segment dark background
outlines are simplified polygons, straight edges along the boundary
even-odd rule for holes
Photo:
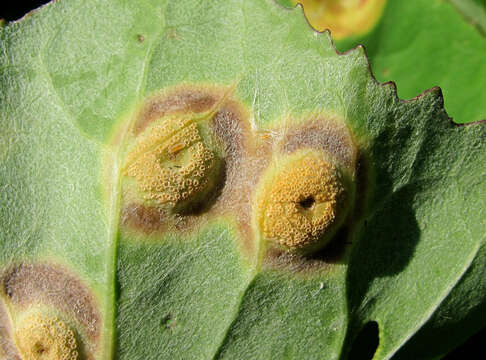
[[[4,19],[6,22],[13,21],[19,19],[25,15],[29,11],[49,2],[45,0],[0,0],[0,19]]]
[[[484,329],[471,338],[464,344],[442,359],[445,360],[462,360],[469,359],[476,360],[486,359],[486,347],[484,344],[486,341],[486,329]],[[0,19],[4,19],[6,22],[18,20],[31,10],[36,8],[50,1],[45,0],[0,0]]]

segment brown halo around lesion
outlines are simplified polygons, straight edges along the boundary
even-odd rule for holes
[[[264,137],[273,159],[259,186],[258,194],[255,199],[254,226],[261,239],[259,241],[265,243],[262,247],[262,262],[265,267],[290,270],[300,273],[315,273],[332,267],[334,263],[343,261],[351,246],[351,239],[356,218],[355,209],[356,193],[356,189],[363,190],[357,183],[361,181],[360,170],[360,152],[359,147],[344,119],[336,114],[327,112],[317,113],[300,116],[287,115],[285,119],[281,119],[274,128],[266,129],[263,133],[273,135]],[[291,170],[284,169],[294,165],[285,163],[293,157],[306,159],[311,163],[322,161],[332,167],[337,166],[344,175],[344,198],[336,202],[346,203],[344,214],[338,225],[332,228],[329,239],[315,246],[307,246],[304,240],[299,247],[291,245],[302,237],[288,235],[288,240],[269,230],[272,222],[261,220],[268,216],[267,212],[281,203],[275,199],[274,204],[269,208],[267,200],[257,203],[262,196],[271,196],[277,174],[284,170],[283,174]],[[316,211],[316,198],[310,198],[312,192],[302,190],[302,194],[295,194],[295,207],[290,198],[281,215],[275,218],[286,218],[285,212],[294,209],[292,213],[307,215]],[[303,223],[299,226],[289,218],[288,226],[299,228],[294,235],[303,233],[308,227],[310,235],[313,230],[312,225],[305,227]],[[299,184],[305,187],[305,179],[298,180],[299,174],[288,175],[296,179],[295,191],[299,191]],[[316,168],[310,177],[317,176],[319,172]],[[335,213],[328,213],[331,224]],[[336,206],[338,213],[343,210]],[[278,227],[284,231],[288,227]],[[296,164],[302,162],[298,158]],[[317,160],[311,160],[315,155]],[[273,173],[269,177],[268,172]],[[330,203],[325,202],[327,207]]]
[[[49,353],[56,359],[57,354],[69,355],[72,359],[94,359],[99,350],[101,339],[102,318],[96,298],[80,278],[63,266],[45,262],[39,263],[28,263],[24,262],[11,265],[3,270],[0,274],[0,312],[0,332],[7,334],[8,338],[3,345],[4,351],[22,358],[35,356],[37,350],[45,354]],[[68,346],[61,344],[49,346],[54,339],[59,339],[63,343],[65,339],[73,343]],[[38,344],[39,349],[35,348]]]
[[[136,187],[134,177],[125,176],[122,187],[123,196],[122,215],[122,222],[128,229],[146,234],[160,234],[172,231],[184,233],[193,231],[217,216],[229,216],[237,218],[235,223],[242,234],[242,246],[250,253],[254,247],[250,222],[251,192],[262,166],[261,161],[255,154],[255,146],[249,120],[249,112],[246,106],[236,99],[233,93],[236,85],[224,86],[183,84],[169,89],[146,100],[137,114],[129,142],[133,144],[157,123],[163,124],[165,120],[178,117],[186,119],[193,124],[203,124],[197,129],[205,146],[214,152],[217,166],[208,175],[211,186],[195,191],[189,201],[170,204],[148,201],[140,191],[135,191]]]
[[[196,196],[171,202],[165,198],[159,201],[146,195],[152,190],[148,186],[145,193],[138,188],[135,174],[125,173],[122,184],[122,224],[124,231],[139,233],[146,239],[158,239],[167,233],[193,234],[211,221],[220,218],[228,219],[235,227],[240,246],[249,258],[269,264],[293,264],[303,268],[313,262],[312,268],[318,267],[331,258],[320,255],[326,251],[333,259],[340,258],[346,252],[347,246],[336,248],[333,240],[324,250],[311,250],[306,253],[292,253],[287,250],[275,247],[263,236],[254,216],[257,193],[261,190],[260,182],[277,158],[291,157],[302,151],[322,153],[331,166],[330,171],[345,174],[346,187],[350,184],[349,198],[354,201],[355,182],[360,181],[359,166],[360,151],[344,118],[335,113],[318,112],[301,115],[288,115],[267,128],[255,130],[250,124],[250,109],[236,98],[234,91],[237,85],[226,86],[183,84],[168,89],[145,100],[136,114],[128,141],[128,153],[126,165],[134,162],[129,151],[143,142],[136,143],[153,129],[156,139],[159,125],[170,124],[171,119],[181,119],[181,129],[185,121],[189,124],[205,125],[192,130],[200,132],[198,140],[213,151],[221,165],[209,175],[213,186],[194,190]],[[347,219],[354,215],[352,203],[338,231],[334,229],[332,237],[341,243],[348,244],[352,227]],[[307,211],[317,208],[316,199],[299,199],[302,203],[299,208],[304,209],[308,200],[310,204]],[[180,150],[186,148],[177,141],[165,149],[176,148]],[[166,140],[154,141],[151,146],[160,146]],[[165,185],[155,183],[163,193]]]

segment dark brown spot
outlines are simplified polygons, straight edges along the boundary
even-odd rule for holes
[[[349,169],[354,169],[356,161],[357,150],[349,131],[346,125],[342,122],[331,117],[327,118],[320,116],[315,116],[304,124],[291,128],[285,133],[283,149],[283,152],[290,153],[296,150],[307,147],[325,151],[333,156],[340,162]]]
[[[344,262],[351,248],[349,240],[350,236],[350,228],[345,225],[338,232],[330,243],[324,248],[316,253],[303,255],[296,253],[291,253],[287,251],[271,247],[266,252],[264,262],[265,267],[273,269],[280,269],[293,272],[305,276],[319,275],[333,270],[335,264],[340,264]]]
[[[315,204],[315,200],[314,197],[311,196],[299,201],[299,206],[302,208],[307,210],[308,209],[313,208],[311,207]]]
[[[166,224],[168,220],[168,214],[162,210],[158,208],[135,203],[130,203],[123,208],[122,215],[122,223],[141,231],[147,234],[155,231],[164,229],[164,224]]]
[[[243,157],[248,150],[252,147],[252,139],[250,125],[248,121],[249,115],[239,104],[234,101],[229,100],[220,108],[211,121],[212,128],[216,136],[222,141],[226,157],[229,157],[228,162],[232,164],[237,164],[237,160]]]
[[[145,41],[145,37],[141,34],[138,34],[137,36],[137,40],[141,43],[143,43]]]
[[[12,304],[21,308],[26,308],[33,304],[43,304],[50,305],[79,322],[84,328],[90,340],[95,344],[99,341],[102,324],[97,302],[92,294],[80,279],[71,274],[67,269],[58,265],[46,264],[30,264],[22,263],[6,269],[0,277],[3,292]]]
[[[39,355],[41,355],[47,352],[49,350],[40,343],[36,343],[34,346],[35,350],[34,351]]]
[[[221,90],[215,91],[208,91],[203,88],[193,87],[188,85],[185,85],[172,89],[163,94],[152,97],[143,105],[138,115],[132,132],[136,135],[140,134],[150,123],[170,114],[185,113],[189,112],[200,113],[210,110],[215,104],[224,94]]]

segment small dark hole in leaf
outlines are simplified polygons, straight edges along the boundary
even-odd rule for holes
[[[41,355],[47,352],[47,349],[39,342],[34,345],[34,350],[36,354]]]
[[[300,201],[299,204],[303,209],[309,209],[314,205],[315,201],[314,197],[310,196]]]
[[[370,321],[364,325],[354,341],[347,360],[371,360],[373,357],[379,344],[379,329],[377,321]]]
[[[168,314],[164,316],[161,320],[161,325],[164,327],[168,328],[171,321],[173,317],[171,314]]]

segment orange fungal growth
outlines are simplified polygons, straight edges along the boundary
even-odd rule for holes
[[[296,3],[300,3],[304,6],[304,11],[310,23],[316,30],[321,31],[329,29],[334,39],[338,39],[365,34],[377,23],[382,14],[386,0],[292,0]]]
[[[78,355],[76,338],[72,330],[62,321],[58,319],[36,314],[29,316],[23,320],[21,325],[15,332],[15,340],[19,351],[23,360],[78,360]]]
[[[347,214],[352,193],[342,170],[330,160],[320,151],[307,149],[277,160],[264,177],[264,184],[258,200],[259,216],[259,224],[263,237],[274,242],[279,246],[290,251],[299,250],[306,252],[320,248],[328,242],[337,229],[342,223]]]
[[[126,158],[125,175],[135,178],[137,187],[144,199],[153,201],[159,205],[165,205],[173,207],[184,203],[204,193],[212,187],[211,175],[218,167],[218,155],[212,148],[215,148],[214,141],[208,137],[202,128],[205,124],[200,124],[195,116],[177,114],[165,117],[152,126],[147,128],[140,136],[132,150]]]

